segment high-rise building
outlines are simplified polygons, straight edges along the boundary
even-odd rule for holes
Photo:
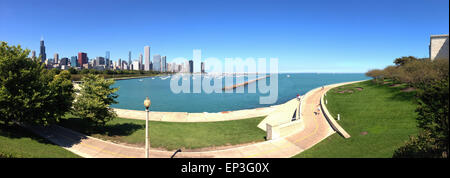
[[[41,62],[44,63],[46,59],[45,47],[44,43],[44,39],[42,38],[41,37],[40,46],[40,54],[39,54],[41,57]]]
[[[100,65],[106,65],[105,62],[105,58],[104,58],[100,56],[98,56],[94,61],[94,66],[93,64],[94,67]]]
[[[118,67],[119,69],[123,69],[122,66],[122,61],[120,57],[118,60]]]
[[[139,61],[142,65],[143,61],[143,57],[142,52],[139,56]]]
[[[69,62],[69,59],[66,57],[62,57],[64,58],[61,58],[59,62],[60,66],[67,66]]]
[[[129,56],[128,63],[130,66],[132,62],[131,57],[131,51],[129,51]],[[132,68],[128,67],[129,70],[132,70],[130,69]]]
[[[151,70],[150,65],[151,61],[150,60],[150,48],[149,46],[145,46],[144,48],[144,52],[145,62],[144,69],[145,71],[149,71]]]
[[[32,53],[31,58],[34,60],[36,57],[36,51],[33,50]]]
[[[136,61],[133,61],[131,66],[131,70],[140,70],[140,67],[141,65],[139,60],[134,60]]]
[[[162,56],[161,62],[162,70],[160,71],[164,72],[167,72],[167,65],[166,56]]]
[[[153,70],[156,71],[162,72],[161,71],[161,56],[158,54],[157,54],[153,56]]]
[[[59,55],[60,54],[56,53],[54,55],[54,63],[57,63],[55,64],[59,63]]]
[[[205,67],[204,62],[201,62],[201,73],[205,73]]]
[[[193,73],[194,69],[194,67],[193,60],[189,60],[189,73]]]
[[[79,67],[77,59],[77,56],[72,56],[70,62],[71,67]]]
[[[110,67],[110,51],[106,51],[105,60],[105,65],[106,69],[109,69]]]
[[[78,65],[82,67],[85,67],[85,64],[89,64],[88,63],[87,53],[79,52],[78,55]]]

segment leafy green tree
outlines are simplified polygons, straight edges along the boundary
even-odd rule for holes
[[[71,73],[69,74],[78,74],[78,70],[73,67],[72,67],[67,70]]]
[[[402,56],[404,57],[397,58],[394,60],[394,64],[397,66],[402,66],[406,64],[407,63],[418,60],[416,57],[412,56]]]
[[[416,136],[411,136],[409,140],[405,144],[405,145],[401,147],[396,150],[395,151],[393,155],[394,158],[438,158],[442,157],[442,152],[440,152],[434,144],[437,141],[430,135],[432,134],[428,131],[422,131]]]
[[[447,158],[449,151],[449,121],[448,117],[449,107],[449,77],[441,81],[430,83],[424,86],[418,90],[419,107],[415,110],[418,114],[418,127],[423,131],[416,137],[411,137],[405,146],[399,148],[394,155],[394,157],[442,157]]]
[[[66,71],[56,74],[57,71],[48,70],[44,69],[44,65],[27,57],[30,50],[23,50],[20,46],[8,46],[6,42],[1,42],[0,53],[0,120],[3,120],[7,124],[14,122],[29,124],[45,125],[57,122],[60,117],[70,110],[74,96],[73,86],[70,80],[70,74]]]
[[[90,121],[96,125],[105,125],[109,121],[113,119],[117,116],[115,112],[109,106],[118,102],[115,99],[119,96],[115,93],[119,89],[110,87],[116,82],[113,80],[109,80],[105,79],[99,75],[89,74],[82,78],[82,84],[80,84],[80,90],[75,102],[74,103],[73,114],[81,118],[86,119]]]

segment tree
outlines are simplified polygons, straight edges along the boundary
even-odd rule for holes
[[[394,157],[444,157],[444,158],[448,157],[449,149],[449,121],[448,117],[449,107],[449,78],[447,78],[438,82],[429,83],[418,90],[419,107],[415,110],[418,114],[417,123],[418,121],[418,127],[423,131],[416,137],[411,137],[405,146],[401,147],[395,152]]]
[[[23,50],[20,46],[8,46],[6,42],[1,42],[0,53],[0,120],[2,120],[7,124],[14,122],[29,124],[47,125],[53,123],[58,122],[60,117],[70,110],[74,96],[73,86],[70,80],[70,75],[67,71],[56,74],[57,71],[48,70],[44,69],[44,65],[27,57],[30,50]]]
[[[410,62],[418,60],[418,59],[412,56],[404,56],[400,58],[396,58],[394,61],[394,64],[397,66],[402,66]]]
[[[76,99],[72,113],[80,118],[88,120],[96,125],[105,125],[109,121],[113,119],[117,116],[116,114],[109,106],[118,102],[114,99],[118,97],[118,95],[114,93],[119,89],[110,87],[116,82],[113,80],[106,80],[99,75],[89,74],[82,78],[82,85],[81,83],[80,88],[79,94]]]
[[[376,83],[377,82],[380,81],[378,80],[382,81],[384,80],[383,71],[378,69],[371,69],[373,70],[369,70],[368,73],[367,71],[365,75],[369,77],[372,77]]]
[[[73,67],[72,67],[67,70],[71,73],[69,74],[78,74],[78,70]]]

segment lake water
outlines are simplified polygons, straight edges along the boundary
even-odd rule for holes
[[[262,107],[284,103],[293,98],[298,94],[302,95],[312,89],[325,85],[337,83],[370,79],[363,74],[336,74],[314,73],[284,73],[278,75],[278,98],[274,104],[260,104],[260,96],[268,96],[270,93],[260,93],[258,87],[258,82],[252,83],[245,87],[245,93],[239,93],[227,93],[223,92],[219,93],[212,93],[208,94],[202,91],[201,93],[173,93],[170,87],[170,78],[166,76],[158,77],[151,77],[139,79],[117,80],[113,87],[120,87],[117,100],[120,103],[111,106],[117,108],[137,110],[144,110],[143,101],[147,95],[151,100],[151,105],[150,110],[155,111],[188,112],[216,112],[255,108]],[[194,80],[204,79],[199,75],[188,75],[192,86]],[[248,86],[256,88],[256,93],[248,93]],[[225,79],[222,77],[222,88],[224,85]],[[270,79],[267,77],[266,83],[270,84]],[[246,76],[238,76],[247,80]],[[178,82],[181,85],[182,78]],[[191,92],[194,90],[191,85]],[[234,81],[237,78],[233,77]],[[206,77],[211,78],[211,76]]]

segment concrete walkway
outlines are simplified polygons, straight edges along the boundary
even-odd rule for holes
[[[305,124],[305,128],[300,131],[278,139],[257,143],[245,146],[231,148],[227,149],[211,151],[195,152],[180,152],[174,157],[188,157],[193,158],[197,157],[208,158],[220,157],[233,158],[251,158],[255,157],[264,158],[284,158],[291,157],[313,146],[334,133],[334,131],[324,117],[322,112],[320,115],[313,115],[318,106],[322,95],[331,88],[350,83],[335,84],[331,86],[326,86],[323,90],[320,88],[315,89],[307,93],[304,100],[305,107],[301,107]],[[84,157],[91,158],[140,158],[144,157],[144,149],[140,148],[127,146],[113,143],[94,138],[57,126],[53,126],[48,128],[36,127],[30,127],[32,131],[74,153]],[[149,156],[155,158],[168,158],[173,155],[173,151],[162,151],[152,149]]]
[[[266,116],[277,108],[279,105],[274,106],[261,108],[249,109],[233,111],[228,111],[216,113],[198,113],[176,112],[166,112],[150,111],[149,116],[149,120],[154,121],[177,122],[210,122],[225,121],[245,119],[249,118],[256,117]],[[135,119],[144,120],[146,119],[146,115],[145,111],[132,110],[124,109],[112,108],[117,113],[118,117],[130,119]]]

